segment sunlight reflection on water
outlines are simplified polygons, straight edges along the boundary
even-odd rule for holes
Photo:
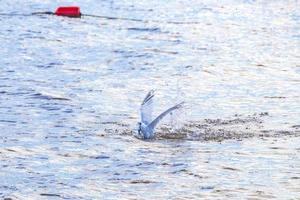
[[[212,1],[206,2],[179,0],[166,3],[161,1],[99,1],[76,1],[83,13],[137,19],[142,21],[98,19],[90,17],[74,19],[51,16],[18,16],[0,15],[0,53],[2,57],[0,61],[0,126],[1,130],[0,157],[1,161],[0,180],[0,198],[23,199],[59,198],[68,199],[164,199],[235,198],[271,198],[286,199],[299,198],[300,189],[299,138],[290,136],[245,139],[241,141],[232,140],[217,142],[192,141],[183,139],[171,140],[162,138],[152,141],[141,141],[127,134],[122,134],[123,129],[131,131],[137,126],[139,106],[146,92],[153,88],[158,89],[156,108],[156,114],[175,102],[183,100],[187,102],[185,119],[213,127],[209,120],[219,119],[223,122],[236,119],[236,115],[248,116],[268,112],[268,116],[257,120],[255,126],[262,120],[263,130],[270,134],[283,133],[292,129],[299,135],[300,113],[299,95],[300,81],[300,27],[297,2],[288,1]],[[26,0],[21,3],[14,1],[1,2],[0,13],[25,13],[53,10],[60,5],[69,5],[70,1],[47,1],[39,2]],[[235,124],[225,130],[237,128]]]

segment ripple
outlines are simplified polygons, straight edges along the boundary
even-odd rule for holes
[[[34,16],[26,14],[54,9],[57,5],[56,1],[23,1],[11,0],[1,2],[1,12],[0,58],[0,122],[1,134],[0,163],[0,198],[23,199],[130,199],[261,199],[266,198],[291,199],[299,196],[299,87],[299,15],[298,2],[274,1],[198,1],[194,0],[154,1],[76,1],[84,14],[91,15],[76,19],[53,16]],[[153,116],[176,102],[185,100],[188,105],[175,127],[174,119],[165,118],[157,129],[157,138],[147,141],[134,137],[141,101],[149,89],[158,89]]]
[[[144,32],[161,32],[160,28],[128,28],[127,30],[131,31]]]
[[[147,184],[156,183],[156,182],[148,180],[133,180],[129,182],[132,184]]]
[[[61,195],[57,194],[43,193],[39,194],[42,196],[55,197],[63,197]]]
[[[35,98],[45,100],[53,100],[66,101],[70,101],[71,99],[64,97],[56,96],[49,94],[43,93],[45,94],[40,93],[36,93],[30,96],[33,98]]]

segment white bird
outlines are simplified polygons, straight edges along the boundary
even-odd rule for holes
[[[151,90],[146,96],[143,101],[141,105],[140,111],[141,115],[141,122],[138,122],[138,134],[141,138],[146,139],[150,139],[155,137],[155,131],[154,133],[155,128],[160,121],[168,114],[172,112],[172,111],[180,108],[183,106],[184,102],[182,102],[172,107],[171,107],[162,113],[153,120],[152,119],[153,104],[154,90]]]

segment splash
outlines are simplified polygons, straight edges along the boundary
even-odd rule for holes
[[[241,140],[249,138],[281,137],[286,136],[300,136],[300,131],[298,125],[294,125],[287,129],[273,129],[267,126],[267,122],[270,117],[268,113],[261,113],[244,116],[242,115],[236,115],[228,119],[205,119],[197,121],[189,121],[184,123],[182,119],[182,113],[180,110],[173,113],[170,117],[170,123],[163,124],[157,128],[155,140],[163,140],[167,139],[176,140],[189,140],[206,142],[207,141],[215,141],[220,142],[226,140]],[[134,130],[129,128],[131,127],[122,123],[115,123],[115,125],[119,125],[121,126],[116,126],[110,129],[106,129],[106,134],[129,135],[134,135]]]

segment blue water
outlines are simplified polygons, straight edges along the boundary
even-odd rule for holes
[[[72,1],[11,1],[0,2],[0,68],[0,197],[16,199],[197,199],[214,199],[229,198],[238,199],[261,198],[294,199],[300,198],[299,126],[300,122],[300,26],[299,3],[295,1],[243,1],[233,0],[204,2],[191,0],[157,1],[76,1],[83,14],[101,15],[108,18],[83,17],[79,19],[51,16],[29,16],[15,15],[43,11],[54,11],[56,7],[63,5],[75,5]],[[157,140],[146,142],[137,139],[127,132],[134,129],[139,118],[139,106],[146,92],[153,88],[157,89],[156,114],[179,100],[186,100],[185,121],[195,121],[206,119],[230,119],[236,114],[246,116],[264,112],[270,114],[262,120],[264,128],[272,133],[290,131],[297,137],[285,135],[261,139],[257,137],[241,140],[226,140],[221,143],[183,140]],[[127,134],[121,134],[126,128]]]

